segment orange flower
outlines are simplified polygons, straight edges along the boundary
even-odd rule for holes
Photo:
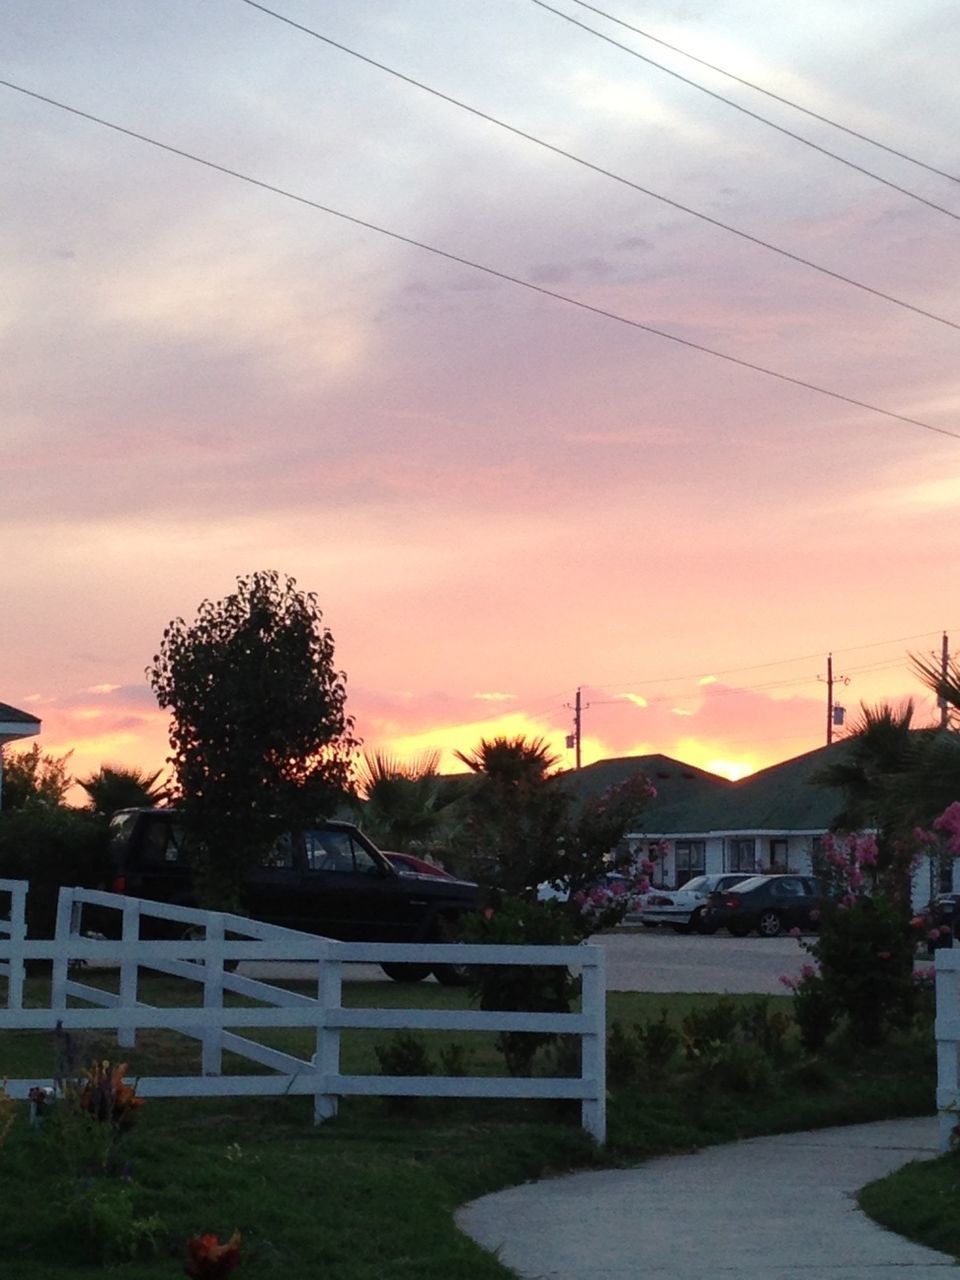
[[[187,1242],[188,1260],[184,1267],[185,1273],[194,1280],[217,1280],[221,1277],[225,1277],[240,1263],[240,1250],[241,1236],[239,1231],[235,1231],[228,1241],[221,1244],[217,1235],[209,1233],[191,1237]]]

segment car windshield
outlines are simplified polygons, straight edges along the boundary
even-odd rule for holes
[[[702,875],[694,878],[688,881],[681,886],[681,891],[685,892],[702,893],[709,888],[709,877]]]

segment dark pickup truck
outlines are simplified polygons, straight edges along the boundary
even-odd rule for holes
[[[281,837],[247,877],[242,891],[243,905],[252,917],[273,924],[341,940],[390,942],[454,941],[458,935],[460,918],[477,907],[477,885],[450,877],[401,874],[355,825],[338,821],[323,821],[301,832]],[[131,809],[118,812],[111,821],[112,892],[183,906],[197,906],[181,814],[175,809]],[[384,973],[398,981],[417,981],[432,971],[428,965],[384,964]],[[459,966],[440,965],[432,970],[439,981],[454,985],[463,979]]]

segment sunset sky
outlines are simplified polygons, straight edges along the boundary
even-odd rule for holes
[[[760,247],[467,113],[239,0],[6,0],[1,79],[272,186],[503,274],[498,278],[121,134],[6,86],[0,88],[0,432],[3,445],[0,698],[43,719],[42,744],[82,775],[104,764],[163,765],[167,723],[143,677],[167,622],[231,591],[239,574],[275,567],[317,594],[347,678],[348,704],[365,744],[401,754],[469,747],[497,732],[543,734],[568,764],[574,693],[583,687],[584,759],[659,751],[735,777],[824,742],[826,653],[832,649],[846,706],[913,695],[933,715],[906,655],[938,651],[944,629],[960,653],[960,610],[953,600],[960,539],[960,185],[738,84],[570,0],[275,0],[278,14],[653,192],[931,314],[925,316]],[[959,26],[950,0],[811,0],[785,7],[754,0],[608,0],[603,12],[945,172],[957,171]],[[634,54],[664,65],[930,202],[922,203],[671,77]],[[624,319],[848,397],[841,401],[653,335]],[[850,403],[853,399],[926,424],[920,427]],[[508,275],[594,309],[522,288]]]

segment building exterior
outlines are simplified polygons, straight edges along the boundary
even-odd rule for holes
[[[850,747],[847,739],[771,766],[735,783],[662,755],[630,757],[598,762],[570,776],[571,784],[587,798],[639,771],[645,773],[657,789],[657,797],[644,808],[635,828],[625,834],[626,846],[636,859],[651,858],[654,862],[653,884],[660,887],[677,888],[697,874],[730,872],[788,872],[816,875],[818,851],[824,836],[836,826],[845,803],[840,789],[813,783],[811,778],[828,766],[843,759]],[[956,861],[948,870],[948,883],[942,882],[936,860],[927,858],[914,875],[913,905],[923,907],[936,893],[957,888]]]

